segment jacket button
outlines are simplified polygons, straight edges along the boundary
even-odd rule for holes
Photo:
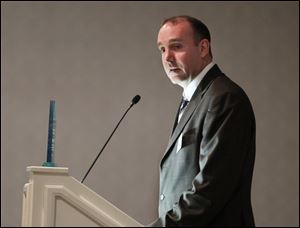
[[[162,195],[161,193],[160,198],[161,201],[164,200],[165,197],[163,193]]]

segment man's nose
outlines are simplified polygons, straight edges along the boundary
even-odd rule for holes
[[[174,56],[172,51],[168,50],[166,50],[165,53],[165,61],[170,62],[174,62]]]

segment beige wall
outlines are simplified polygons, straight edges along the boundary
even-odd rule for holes
[[[227,75],[243,87],[248,94],[253,104],[257,122],[257,152],[252,195],[256,224],[260,226],[299,226],[299,220],[299,104],[299,41],[299,2],[105,2],[1,2],[1,226],[19,226],[21,222],[22,188],[28,179],[26,167],[32,165],[41,165],[46,156],[49,100],[54,98],[57,103],[57,136],[55,160],[59,166],[69,167],[71,176],[81,179],[135,94],[141,94],[142,100],[128,114],[84,183],[143,224],[149,224],[157,215],[158,181],[158,168],[160,159],[167,144],[169,133],[180,98],[181,89],[171,84],[164,73],[160,61],[160,55],[156,47],[156,36],[161,21],[167,17],[179,14],[186,14],[197,17],[205,22],[211,31],[214,59]]]

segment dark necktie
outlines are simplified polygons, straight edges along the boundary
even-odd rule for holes
[[[178,110],[175,120],[173,127],[173,129],[172,133],[173,133],[177,125],[179,116],[182,111],[187,105],[189,102],[190,101],[183,99],[185,98],[182,98],[181,103]]]
[[[183,98],[181,102],[179,113],[186,107],[189,102],[190,101],[186,100]]]

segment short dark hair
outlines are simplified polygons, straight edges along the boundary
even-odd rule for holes
[[[200,20],[190,16],[185,15],[181,15],[179,16],[175,16],[168,18],[163,21],[162,26],[167,23],[177,24],[183,21],[185,21],[189,22],[194,32],[194,37],[195,43],[197,43],[203,39],[207,39],[210,43],[211,42],[211,38],[210,33],[206,25],[201,21]],[[212,58],[211,45],[209,48],[209,53],[211,56]]]

